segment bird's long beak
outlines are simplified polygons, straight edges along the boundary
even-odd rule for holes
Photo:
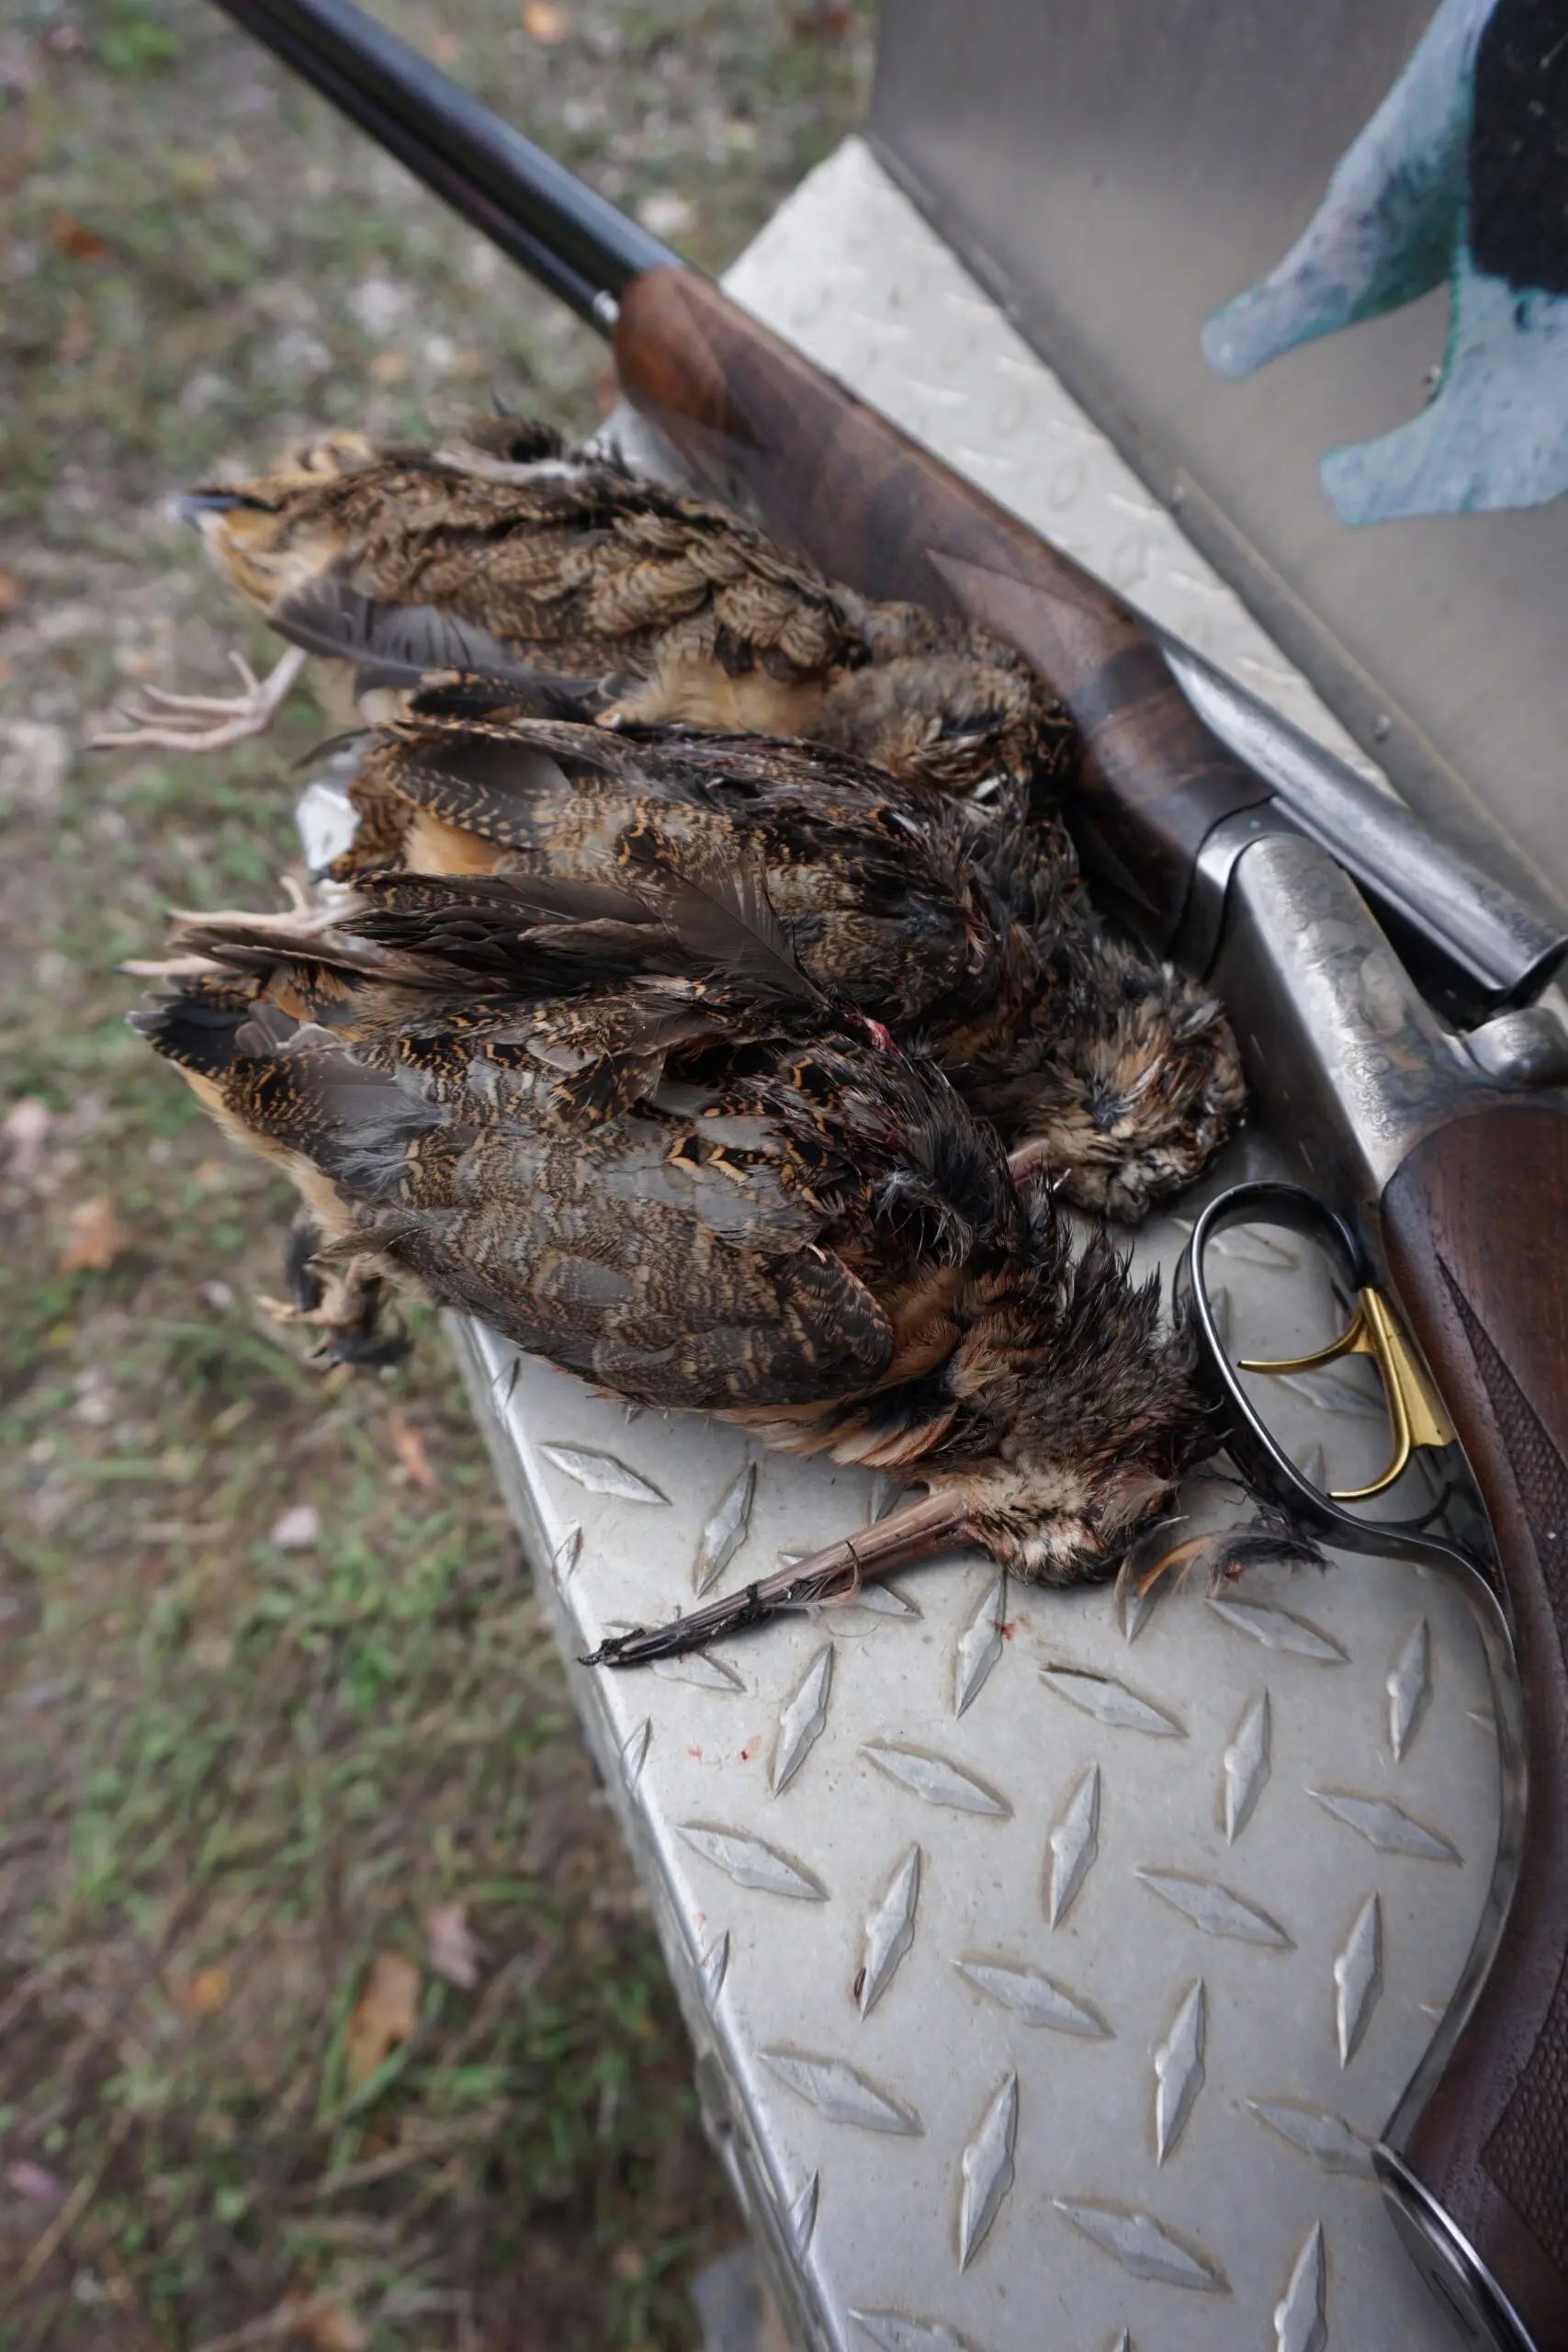
[[[782,1611],[848,1602],[864,1583],[941,1551],[969,1545],[979,1539],[965,1506],[956,1494],[938,1492],[765,1579],[756,1582],[671,1623],[609,1637],[582,1663],[589,1666],[631,1667],[701,1648],[722,1634],[744,1630]]]
[[[268,512],[256,498],[241,493],[214,490],[192,492],[179,495],[174,500],[174,509],[179,519],[198,526],[205,515],[223,514],[245,507]]]

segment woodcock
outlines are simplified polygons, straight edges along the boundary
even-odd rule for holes
[[[1010,646],[908,605],[876,605],[834,583],[721,507],[635,476],[607,455],[570,455],[549,426],[502,417],[470,419],[465,442],[434,452],[345,433],[300,446],[275,474],[194,492],[182,503],[221,574],[291,645],[272,677],[230,700],[144,689],[153,706],[98,741],[201,750],[232,742],[266,728],[309,655],[321,657],[363,718],[394,716],[424,672],[450,668],[486,673],[536,690],[554,683],[559,714],[810,737],[960,792],[983,790],[1003,774],[1040,787],[1066,778],[1074,751],[1071,723]]]
[[[970,1104],[999,1125],[1016,1161],[1053,1173],[1077,1205],[1130,1219],[1201,1172],[1239,1111],[1244,1091],[1233,1036],[1213,998],[1108,933],[1077,882],[1070,842],[1045,810],[1028,818],[1012,786],[979,809],[926,785],[799,740],[707,735],[637,726],[609,736],[594,727],[517,718],[498,707],[482,718],[420,715],[378,733],[351,789],[360,818],[355,847],[334,869],[343,879],[389,863],[426,874],[492,872],[579,894],[656,859],[666,876],[695,859],[714,873],[756,865],[805,970],[827,992],[886,1022],[901,1042],[925,1043]],[[487,953],[497,955],[507,897],[492,899]],[[592,934],[581,968],[593,975]]]
[[[635,477],[606,457],[568,456],[549,427],[493,415],[471,420],[466,443],[435,452],[343,434],[305,445],[276,475],[193,494],[188,503],[220,571],[284,633],[355,685],[360,715],[385,718],[432,705],[431,668],[482,673],[444,707],[480,715],[503,686],[528,712],[611,726],[681,725],[811,739],[877,764],[891,824],[890,775],[919,797],[900,842],[882,842],[879,870],[915,861],[914,827],[937,827],[936,790],[994,815],[995,837],[960,845],[1004,886],[991,987],[976,973],[968,991],[978,1023],[966,1038],[950,1017],[937,1050],[967,1097],[1085,1207],[1132,1220],[1200,1171],[1239,1112],[1244,1090],[1233,1038],[1214,1001],[1096,922],[1077,882],[1072,848],[1053,806],[1073,759],[1072,729],[1011,648],[908,605],[871,605],[718,507]],[[450,729],[367,761],[357,862],[392,857],[419,870],[483,867],[519,851],[493,808],[496,745],[464,744]],[[756,797],[758,767],[785,770],[796,804],[773,830],[813,835],[779,904],[793,921],[800,865],[817,862],[827,827],[809,821],[803,792],[834,790],[834,769],[775,741],[727,752],[739,792]],[[880,964],[852,994],[910,1035],[911,1000],[940,995],[918,969],[932,941],[915,925],[901,939],[885,910]],[[276,698],[271,691],[213,726],[206,700],[109,741],[210,744],[264,725]],[[847,934],[863,917],[843,878],[853,854],[844,842],[831,920]],[[648,792],[665,793],[671,755],[646,742],[640,755]],[[569,854],[558,823],[552,841],[528,842],[533,863]]]
[[[397,1273],[517,1343],[633,1402],[720,1412],[778,1448],[884,1468],[927,1487],[926,1498],[794,1571],[779,1599],[796,1601],[938,1549],[974,1542],[1026,1577],[1056,1584],[1110,1571],[1181,1474],[1218,1442],[1186,1367],[1186,1340],[1162,1327],[1156,1284],[1135,1284],[1102,1231],[1080,1247],[1043,1179],[1014,1179],[994,1130],[971,1114],[934,1066],[898,1050],[881,1023],[834,1003],[800,966],[754,874],[671,878],[661,906],[667,956],[709,977],[646,976],[562,997],[549,921],[508,944],[506,978],[474,985],[473,930],[453,958],[452,883],[382,875],[341,933],[317,917],[307,938],[285,939],[283,919],[211,921],[134,1025],[185,1073],[223,1124],[290,1171],[326,1236],[317,1256],[351,1285]],[[649,923],[649,893],[633,888],[618,915],[604,883],[598,922]],[[483,908],[495,878],[468,878],[470,908]],[[686,1639],[717,1629],[706,1612],[684,1622]]]

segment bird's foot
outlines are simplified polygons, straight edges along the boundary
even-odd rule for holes
[[[323,1319],[320,1308],[306,1307],[290,1299],[284,1299],[267,1293],[258,1292],[253,1295],[254,1306],[269,1321],[284,1330],[299,1326],[319,1327]]]
[[[1199,1580],[1213,1594],[1259,1566],[1327,1566],[1327,1560],[1316,1543],[1282,1508],[1253,1495],[1251,1518],[1182,1537],[1177,1532],[1190,1523],[1182,1515],[1166,1518],[1145,1531],[1125,1555],[1116,1581],[1117,1599],[1122,1604],[1143,1602],[1156,1586],[1169,1578],[1172,1590]]]
[[[311,1261],[319,1238],[308,1226],[295,1227],[286,1268],[291,1294],[287,1300],[258,1294],[255,1303],[270,1319],[284,1329],[301,1327],[318,1334],[309,1359],[332,1373],[343,1370],[378,1370],[398,1363],[409,1352],[412,1341],[402,1317],[390,1308],[389,1285],[368,1259],[356,1256],[322,1272]]]
[[[227,697],[177,694],[151,684],[141,688],[148,707],[128,707],[123,712],[127,727],[96,733],[90,741],[93,749],[126,747],[170,749],[198,752],[220,749],[265,732],[300,673],[307,657],[304,649],[290,645],[266,677],[259,680],[241,652],[231,650],[229,658],[240,674],[243,691]]]
[[[1184,1515],[1164,1518],[1142,1532],[1123,1557],[1116,1580],[1116,1598],[1120,1607],[1141,1604],[1156,1587],[1169,1578],[1172,1589],[1184,1587],[1214,1541],[1213,1531],[1180,1538],[1176,1532],[1189,1523]]]
[[[355,1371],[378,1371],[400,1363],[410,1352],[412,1340],[400,1317],[388,1328],[382,1301],[368,1302],[364,1312],[343,1315],[306,1309],[265,1294],[255,1294],[254,1304],[272,1322],[285,1329],[303,1327],[319,1334],[308,1351],[308,1363],[321,1367],[329,1375]]]
[[[289,902],[284,910],[260,912],[246,909],[196,910],[172,907],[168,911],[172,947],[177,952],[185,937],[220,926],[236,926],[262,937],[275,936],[285,947],[303,945],[344,919],[345,892],[338,890],[328,904],[314,897],[295,873],[286,870],[278,876],[279,886]],[[221,959],[186,958],[176,952],[169,959],[170,969],[177,973],[187,962],[197,970]],[[152,966],[141,966],[137,970],[151,970]]]

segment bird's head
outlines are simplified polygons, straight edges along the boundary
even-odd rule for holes
[[[275,472],[234,482],[199,486],[175,500],[175,514],[198,530],[211,561],[234,589],[261,610],[269,611],[285,597],[323,575],[342,552],[340,532],[333,527],[331,486],[376,464],[378,451],[361,433],[341,433],[298,445]]]
[[[948,1435],[921,1470],[932,1490],[960,1502],[973,1540],[1027,1580],[1061,1586],[1113,1573],[1134,1537],[1186,1472],[1216,1449],[1221,1438],[1191,1375],[1191,1344],[1183,1319],[1172,1324],[1162,1310],[1157,1277],[1140,1283],[1102,1229],[1083,1242],[1042,1183],[1024,1186],[1031,1245],[996,1281],[996,1295],[958,1343],[949,1378],[959,1406]]]
[[[1012,1219],[988,1215],[963,1259],[913,1291],[908,1312],[889,1297],[897,1346],[892,1377],[814,1416],[810,1433],[796,1442],[761,1412],[745,1416],[773,1443],[830,1453],[835,1459],[896,1474],[928,1488],[930,1550],[976,1543],[1022,1578],[1058,1586],[1110,1575],[1178,1480],[1218,1448],[1224,1438],[1191,1375],[1192,1345],[1184,1321],[1163,1314],[1157,1277],[1140,1283],[1102,1229],[1086,1240],[1041,1179],[1020,1185]],[[869,1569],[881,1536],[874,1530],[854,1543]]]
[[[298,502],[264,482],[231,489],[199,489],[176,501],[176,513],[198,530],[210,560],[233,589],[263,612],[268,612],[288,595],[325,574],[339,550],[325,517],[300,510]]]
[[[589,1662],[629,1666],[694,1648],[784,1610],[851,1600],[863,1584],[934,1555],[975,1545],[1024,1581],[1060,1588],[1115,1574],[1183,1474],[1216,1450],[1223,1438],[1189,1375],[1186,1333],[1162,1322],[1154,1284],[1136,1284],[1102,1235],[1080,1251],[1052,1239],[1048,1203],[1035,1201],[1035,1225],[1047,1228],[1032,1282],[1020,1271],[997,1278],[987,1313],[975,1317],[946,1364],[922,1384],[931,1442],[923,1456],[903,1459],[906,1475],[927,1488],[922,1498],[755,1584],[664,1625],[611,1638]],[[849,1458],[868,1461],[864,1416],[854,1416]]]

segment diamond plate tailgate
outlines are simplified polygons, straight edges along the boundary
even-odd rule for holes
[[[968,1559],[911,1572],[860,1601],[641,1674],[571,1675],[575,1697],[649,1889],[696,2047],[702,2096],[801,2345],[905,2352],[1439,2348],[1452,2340],[1385,2222],[1368,2154],[1451,1992],[1479,1919],[1497,1836],[1497,1760],[1482,1652],[1461,1597],[1441,1579],[1401,1564],[1344,1563],[1320,1577],[1262,1573],[1216,1599],[1186,1589],[1123,1616],[1107,1590],[1045,1596]],[[1346,757],[1358,756],[1310,691],[855,141],[807,180],[730,275],[738,297],[1171,628]],[[863,1475],[757,1455],[736,1430],[620,1408],[468,1325],[453,1329],[472,1396],[569,1659],[620,1624],[658,1616],[876,1516],[894,1498]],[[1237,1232],[1220,1244],[1237,1343],[1279,1355],[1325,1329],[1322,1275],[1288,1243]],[[1301,1460],[1321,1446],[1334,1473],[1374,1473],[1383,1425],[1356,1372],[1282,1384],[1280,1429]],[[1188,1227],[1173,1216],[1139,1238],[1139,1257],[1174,1265]],[[1268,1165],[1265,1143],[1235,1149],[1223,1181]]]

